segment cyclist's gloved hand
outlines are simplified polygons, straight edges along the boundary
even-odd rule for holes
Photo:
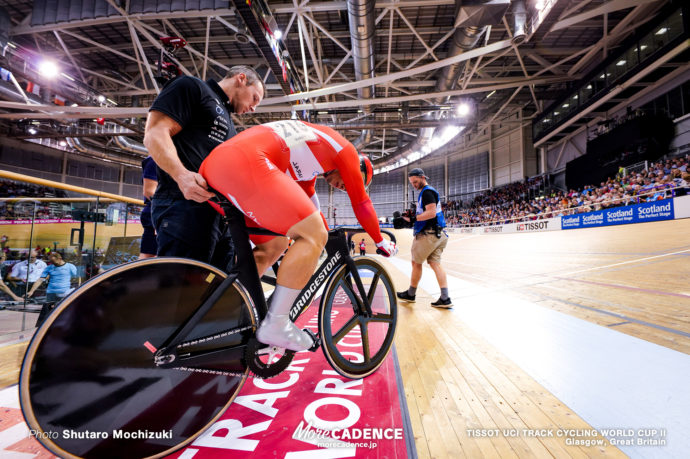
[[[390,257],[396,255],[398,250],[397,249],[396,244],[387,239],[383,239],[382,241],[376,244],[377,249],[377,253],[378,253],[386,257]]]

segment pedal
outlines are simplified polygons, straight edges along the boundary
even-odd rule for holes
[[[320,348],[321,344],[321,339],[313,332],[309,329],[303,329],[303,331],[310,335],[313,341],[313,345],[308,350],[308,351],[313,352],[317,351]]]

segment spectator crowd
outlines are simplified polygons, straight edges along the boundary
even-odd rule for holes
[[[625,174],[623,168],[617,176],[599,184],[585,187],[579,190],[559,191],[550,191],[545,196],[533,197],[535,188],[540,186],[541,176],[490,190],[478,196],[467,206],[462,207],[458,201],[450,201],[442,204],[447,223],[451,226],[502,224],[518,221],[543,219],[588,212],[609,208],[659,200],[686,193],[690,183],[690,154],[685,157],[670,159],[651,164],[646,170]]]

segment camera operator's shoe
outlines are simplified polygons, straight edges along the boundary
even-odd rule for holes
[[[408,291],[406,290],[402,292],[397,292],[397,297],[402,300],[408,302],[415,302],[416,295],[409,295]]]
[[[256,339],[262,343],[288,349],[297,352],[311,349],[315,344],[311,335],[304,331],[299,329],[289,318],[289,312],[291,304],[286,305],[278,305],[270,304],[268,313],[265,318],[261,323],[256,333]]]
[[[439,298],[437,301],[431,303],[432,307],[440,308],[449,309],[453,307],[450,297],[446,299]]]

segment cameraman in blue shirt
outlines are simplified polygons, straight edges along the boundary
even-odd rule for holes
[[[432,307],[448,309],[453,307],[448,290],[447,277],[445,271],[441,265],[441,255],[447,244],[448,237],[444,230],[446,225],[441,206],[439,193],[426,182],[428,178],[420,168],[413,168],[408,174],[409,183],[419,192],[417,198],[416,215],[412,220],[408,217],[401,217],[413,223],[413,229],[414,239],[411,250],[412,266],[410,285],[408,290],[396,293],[398,298],[407,302],[415,302],[416,291],[422,275],[422,265],[426,261],[435,273],[441,292],[439,299],[431,303]]]

